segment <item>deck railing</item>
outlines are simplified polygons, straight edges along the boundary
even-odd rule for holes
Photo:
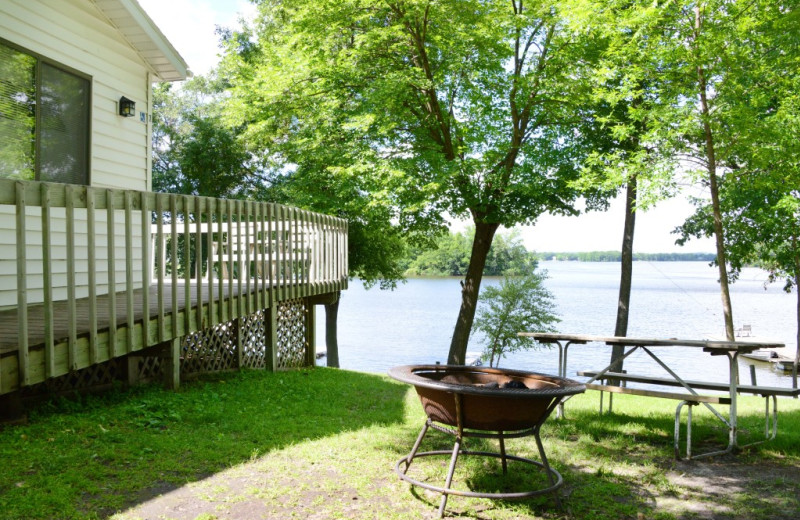
[[[62,354],[56,352],[56,344],[66,339],[66,367],[75,370],[82,349],[88,349],[88,362],[94,363],[270,307],[273,302],[334,292],[347,286],[347,222],[341,219],[271,203],[0,179],[0,223],[12,221],[14,230],[4,229],[15,241],[4,245],[15,250],[19,378],[21,387],[30,383],[29,308],[42,306],[44,324],[44,378],[59,374]],[[66,322],[66,338],[54,337],[54,322]],[[66,314],[56,316],[58,301],[66,302]],[[88,321],[88,334],[78,327],[79,314],[81,322]],[[136,318],[136,308],[142,308],[146,319]],[[97,311],[100,295],[107,310]],[[11,287],[0,285],[8,298]],[[79,308],[82,297],[88,308]],[[151,320],[153,307],[158,318]],[[5,255],[6,270],[11,260]]]

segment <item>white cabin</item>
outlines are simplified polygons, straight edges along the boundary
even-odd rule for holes
[[[346,220],[270,203],[151,192],[152,83],[185,79],[190,73],[183,60],[135,0],[0,0],[0,403],[18,398],[18,390],[43,383],[45,390],[74,389],[162,378],[169,387],[177,387],[181,374],[249,367],[276,370],[314,364],[314,305],[333,302],[348,283]]]

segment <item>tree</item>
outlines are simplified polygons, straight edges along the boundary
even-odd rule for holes
[[[717,244],[717,265],[719,269],[725,315],[726,334],[729,340],[734,340],[732,314],[727,290],[728,280],[735,280],[737,265],[745,258],[744,251],[733,252],[734,259],[727,258],[728,252],[739,241],[755,246],[754,242],[745,239],[740,230],[743,207],[722,201],[724,188],[731,193],[750,189],[756,183],[752,176],[774,178],[777,168],[785,167],[788,158],[795,157],[785,145],[792,128],[791,119],[782,121],[781,126],[775,126],[776,114],[787,107],[795,107],[797,81],[796,62],[798,58],[795,24],[798,16],[793,2],[709,2],[696,2],[693,7],[694,23],[690,38],[690,61],[695,69],[698,98],[698,119],[703,132],[694,134],[696,147],[704,161],[711,198],[710,205],[701,207],[697,215],[683,227],[685,239],[697,222],[707,217]],[[787,193],[780,184],[767,181],[776,196],[782,197]],[[734,241],[725,237],[725,232],[735,232],[738,238]],[[781,234],[779,241],[787,238],[787,234]]]
[[[252,194],[254,185],[258,182],[257,171],[252,157],[243,146],[239,139],[237,130],[228,126],[222,121],[218,104],[209,91],[207,82],[200,77],[186,84],[180,91],[173,91],[171,84],[160,84],[154,87],[153,162],[153,191],[229,198],[246,197]]]
[[[676,2],[598,2],[589,14],[608,29],[603,33],[609,42],[600,71],[612,78],[619,88],[607,89],[607,100],[621,99],[630,104],[634,125],[646,124],[645,135],[658,135],[659,148],[681,162],[691,176],[709,189],[712,230],[716,243],[720,288],[727,337],[733,340],[733,321],[728,286],[725,230],[719,192],[724,178],[736,165],[736,154],[753,120],[752,100],[769,95],[769,84],[762,79],[773,75],[763,73],[763,68],[783,54],[783,47],[795,48],[796,33],[785,20],[797,21],[792,2],[769,2],[765,0],[695,0]],[[637,175],[637,191],[641,192],[642,177]],[[789,67],[782,72],[789,75],[795,67]],[[644,146],[651,144],[645,139],[639,139]],[[621,70],[620,82],[614,75]],[[776,30],[779,25],[787,35]]]
[[[359,278],[369,287],[378,284],[383,289],[393,289],[403,278],[402,261],[405,257],[408,244],[430,243],[432,235],[440,229],[413,225],[398,225],[399,216],[391,202],[394,195],[386,186],[393,172],[376,164],[372,150],[357,138],[361,124],[353,116],[349,99],[319,96],[319,84],[309,80],[309,58],[292,50],[294,34],[286,28],[281,6],[264,3],[256,28],[243,27],[241,31],[222,31],[224,56],[217,72],[229,88],[224,105],[228,125],[244,128],[241,138],[250,153],[261,158],[263,182],[257,197],[337,216],[348,221],[348,265],[350,276]],[[328,366],[338,367],[337,317],[341,294],[325,303],[327,359]]]
[[[577,2],[574,23],[607,42],[594,73],[596,86],[594,94],[598,124],[608,127],[608,142],[604,148],[597,148],[590,154],[589,161],[595,167],[589,168],[583,182],[602,186],[607,190],[615,192],[624,187],[625,209],[620,258],[620,280],[614,336],[627,336],[633,271],[633,251],[636,215],[637,210],[646,209],[656,201],[671,194],[674,183],[675,160],[666,141],[658,113],[661,106],[668,106],[675,98],[674,94],[665,93],[665,85],[649,66],[652,62],[652,54],[648,47],[652,44],[651,24],[660,15],[638,2],[604,2]],[[623,367],[624,346],[613,346],[610,360],[620,372]]]
[[[436,276],[463,276],[468,268],[472,239],[475,230],[470,227],[463,232],[449,233],[437,239],[435,245],[430,248],[412,250],[406,274],[411,275]],[[488,254],[483,275],[488,276],[519,276],[534,270],[536,265],[534,254],[528,252],[523,244],[518,229],[507,233],[498,233]]]
[[[588,85],[581,80],[594,51],[593,40],[569,29],[558,2],[452,0],[428,1],[327,0],[282,2],[265,0],[259,3],[259,18],[250,37],[238,39],[240,62],[230,69],[233,95],[253,139],[273,134],[273,128],[264,129],[262,114],[299,113],[335,114],[336,135],[356,151],[346,154],[355,161],[341,168],[384,180],[379,191],[400,211],[396,221],[406,229],[441,228],[445,211],[455,217],[469,217],[476,229],[462,291],[462,301],[448,356],[450,363],[463,363],[487,256],[498,227],[533,222],[544,212],[574,214],[573,202],[580,192],[572,185],[592,136],[574,130],[587,115],[582,104]],[[295,116],[283,125],[291,131],[305,122]]]
[[[725,230],[725,246],[728,252],[727,277],[734,282],[744,264],[755,263],[769,271],[769,282],[783,280],[785,291],[797,290],[800,277],[800,190],[800,145],[796,137],[800,131],[800,76],[795,65],[800,58],[800,45],[796,29],[800,16],[793,2],[764,2],[750,2],[734,13],[731,24],[741,38],[746,36],[746,45],[737,41],[726,43],[725,63],[727,81],[718,96],[724,99],[725,146],[722,160],[727,172],[719,186],[720,219]],[[713,209],[710,204],[699,202],[697,211],[679,230],[684,241],[692,236],[707,236],[712,233]],[[797,344],[800,345],[800,294],[797,296]],[[800,353],[796,357],[793,385],[797,385],[796,368]]]
[[[560,321],[555,312],[555,303],[552,295],[544,286],[544,281],[547,277],[546,272],[537,273],[534,269],[524,276],[518,277],[505,277],[498,286],[488,286],[481,292],[480,305],[475,322],[474,330],[483,333],[485,344],[482,357],[489,360],[490,366],[498,366],[500,359],[509,353],[534,347],[535,343],[516,335],[520,331],[543,332],[555,332],[553,325]]]

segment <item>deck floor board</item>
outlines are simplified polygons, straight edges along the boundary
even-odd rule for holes
[[[19,342],[18,309],[0,311],[0,355],[18,351]],[[45,341],[45,329],[44,304],[29,305],[27,318],[28,328],[28,343],[30,349],[43,348]],[[58,301],[53,303],[53,330],[55,342],[66,339],[69,335],[69,320],[68,301]],[[78,337],[88,336],[90,328],[89,297],[76,299],[76,331]],[[107,331],[110,327],[110,295],[97,295],[97,332]],[[117,327],[124,326],[127,322],[127,291],[122,291],[115,294],[116,319]],[[134,322],[141,322],[145,315],[143,307],[143,289],[136,289],[134,293]],[[158,286],[154,284],[149,287],[149,319],[155,319],[158,315]],[[172,294],[172,286],[165,284],[162,297],[165,317],[171,315],[173,307]],[[205,306],[212,296],[215,302],[219,302],[219,287],[216,283],[209,295],[209,284],[202,283],[202,301]],[[185,284],[177,284],[177,305],[179,312],[185,310]],[[223,287],[223,298],[238,297],[237,284],[233,284],[231,296],[227,283]],[[191,308],[195,309],[197,305],[197,285],[190,284]],[[242,295],[247,294],[246,288],[242,287]],[[256,293],[251,287],[250,294]]]

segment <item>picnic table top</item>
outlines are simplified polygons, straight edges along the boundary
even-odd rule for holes
[[[690,339],[666,338],[646,338],[573,334],[528,332],[521,332],[517,335],[524,337],[530,337],[542,343],[551,343],[561,341],[567,341],[574,344],[603,343],[610,345],[637,346],[643,347],[658,346],[673,347],[677,346],[702,348],[707,351],[730,352],[750,352],[764,348],[784,348],[785,344],[777,342],[732,341],[709,339],[694,340]]]

